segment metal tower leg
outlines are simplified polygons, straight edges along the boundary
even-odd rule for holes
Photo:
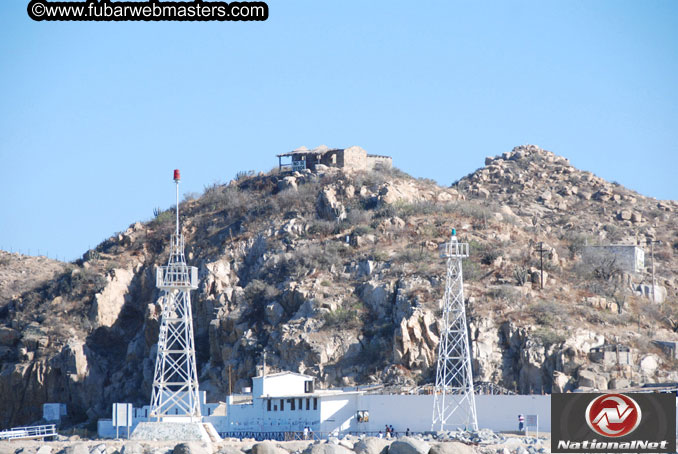
[[[462,267],[462,259],[468,256],[468,243],[459,243],[453,232],[452,240],[445,245],[445,251],[442,255],[447,261],[446,285],[442,318],[443,323],[438,351],[438,357],[432,421],[432,430],[448,430],[452,428],[462,428],[470,430],[478,430],[468,334],[464,302]]]
[[[188,291],[170,291],[165,294],[163,300],[163,309],[153,386],[150,416],[161,420],[167,416],[188,416],[191,421],[197,421],[201,417],[200,410],[199,392],[195,354],[190,301],[190,295]]]

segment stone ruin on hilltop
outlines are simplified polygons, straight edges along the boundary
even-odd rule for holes
[[[315,170],[317,165],[322,165],[349,170],[362,170],[367,171],[381,169],[388,169],[392,167],[392,158],[389,156],[373,155],[369,154],[362,148],[358,146],[352,146],[344,149],[336,148],[330,148],[324,145],[322,145],[314,149],[310,150],[303,146],[290,152],[277,155],[279,162],[279,171],[301,171],[306,169]],[[291,158],[291,163],[283,164],[281,158]]]

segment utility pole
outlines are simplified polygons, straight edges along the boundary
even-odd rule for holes
[[[656,243],[660,243],[660,241],[658,240],[648,240],[650,244],[651,248],[652,271],[652,300],[656,305],[655,286],[655,271],[654,250],[654,244]]]
[[[229,363],[228,369],[229,391],[229,396],[233,395],[232,394],[232,367]]]
[[[539,242],[539,248],[535,251],[540,253],[540,289],[544,289],[543,268],[543,256],[544,252],[548,252],[543,248],[543,242]]]
[[[262,374],[265,378],[266,374],[266,350],[264,350],[263,355],[263,363]]]

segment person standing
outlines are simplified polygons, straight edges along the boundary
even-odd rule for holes
[[[519,431],[522,432],[523,432],[524,428],[524,418],[523,414],[519,414],[518,416],[519,426]]]

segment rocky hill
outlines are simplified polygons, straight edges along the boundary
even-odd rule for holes
[[[572,167],[567,160],[534,146],[521,146],[496,158],[486,158],[486,165],[447,188],[397,171],[347,172],[330,168],[286,174],[261,174],[206,188],[202,196],[183,200],[180,211],[189,264],[199,267],[200,287],[192,296],[201,389],[208,390],[208,400],[225,400],[230,366],[234,391],[248,385],[266,349],[268,366],[315,375],[321,386],[379,383],[404,389],[433,382],[445,264],[437,251],[454,226],[462,240],[471,244],[471,256],[464,264],[467,304],[471,328],[475,380],[495,383],[515,392],[560,392],[579,387],[604,388],[678,379],[674,357],[650,341],[678,341],[675,304],[678,287],[678,203],[651,199]],[[0,428],[39,420],[43,402],[67,402],[72,422],[91,422],[110,413],[111,402],[149,403],[160,311],[153,269],[166,261],[175,211],[157,211],[154,219],[111,236],[75,263],[62,263],[4,253],[0,257],[0,408]],[[626,274],[611,262],[587,264],[580,258],[584,244],[644,243],[658,239],[654,255],[662,304],[653,304],[647,296],[648,273]],[[591,361],[590,347],[620,343],[632,349],[630,364]],[[538,243],[544,248],[545,287],[540,289]]]

